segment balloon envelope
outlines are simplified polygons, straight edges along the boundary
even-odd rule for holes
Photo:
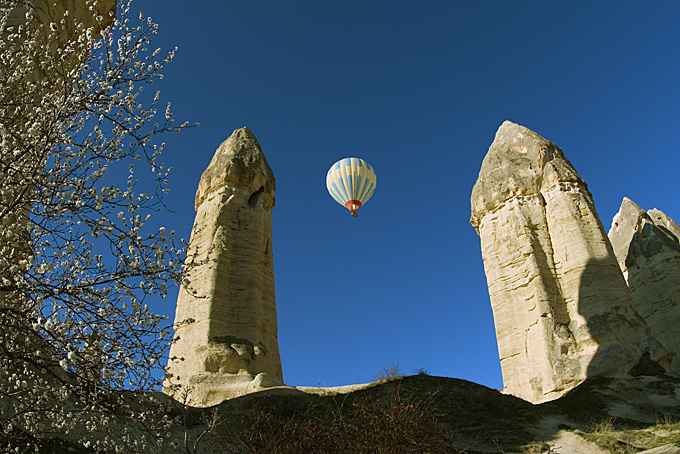
[[[327,188],[331,196],[339,203],[349,209],[353,216],[356,216],[356,210],[364,204],[372,195],[375,189],[377,181],[374,171],[371,165],[362,159],[353,157],[341,159],[332,165],[328,172],[326,182]]]

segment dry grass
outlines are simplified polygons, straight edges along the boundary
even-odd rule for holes
[[[397,390],[387,402],[369,395],[352,399],[345,397],[334,400],[333,406],[312,404],[292,414],[284,415],[274,410],[263,401],[255,401],[240,414],[241,422],[238,432],[227,429],[228,438],[237,440],[233,452],[282,454],[351,452],[356,454],[393,453],[452,453],[449,443],[446,428],[438,421],[434,406],[434,394],[416,397]]]
[[[522,454],[551,454],[555,451],[552,450],[550,445],[544,442],[535,442],[522,447]]]
[[[589,425],[591,432],[595,434],[608,434],[614,431],[614,427],[616,420],[616,418],[612,416],[608,416],[602,419],[591,421]]]
[[[634,429],[628,428],[623,425],[617,427],[616,418],[609,417],[599,421],[592,422],[590,426],[592,432],[579,434],[585,439],[614,454],[629,454],[669,444],[680,446],[680,424],[671,416],[665,415],[657,418],[657,423],[642,429]]]
[[[404,375],[404,374],[400,367],[399,362],[392,362],[389,368],[385,368],[380,370],[373,376],[372,381],[376,382],[384,379],[393,378],[399,377]]]

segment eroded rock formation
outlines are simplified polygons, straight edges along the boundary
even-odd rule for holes
[[[471,222],[480,236],[482,252],[496,328],[505,392],[536,403],[557,398],[590,376],[628,374],[643,357],[667,365],[670,360],[665,351],[649,334],[649,328],[633,307],[633,302],[586,184],[558,147],[527,128],[507,121],[500,127],[483,163],[471,197],[472,214]]]
[[[652,335],[670,352],[676,356],[671,368],[676,374],[680,372],[680,227],[662,211],[655,209],[646,212],[628,198],[624,198],[619,211],[614,218],[609,234],[619,265],[628,284],[636,309],[649,325]]]
[[[7,12],[6,28],[0,31],[0,35],[4,41],[8,36],[16,32],[18,27],[32,27],[39,25],[60,24],[59,31],[60,44],[64,44],[77,35],[79,26],[91,29],[94,37],[101,37],[101,32],[113,24],[116,14],[117,4],[116,0],[96,0],[92,5],[92,10],[88,3],[82,0],[29,0],[25,2],[15,2]],[[33,17],[33,21],[27,22],[27,16],[29,12]],[[47,32],[40,34],[43,38],[47,36]],[[41,74],[40,77],[51,76],[48,74]]]
[[[171,347],[169,369],[173,377],[166,385],[166,390],[172,393],[172,385],[180,385],[191,391],[191,405],[212,405],[241,392],[249,386],[261,387],[282,382],[282,371],[278,347],[272,248],[271,216],[274,205],[275,178],[256,139],[247,127],[235,131],[217,150],[209,166],[202,175],[196,195],[196,216],[188,249],[189,257],[207,261],[189,272],[190,290],[181,289],[178,298],[175,321],[176,340]],[[184,360],[173,361],[173,356]]]

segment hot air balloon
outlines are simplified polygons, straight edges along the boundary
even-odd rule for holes
[[[327,188],[331,196],[339,203],[349,209],[353,217],[357,216],[356,212],[372,195],[375,189],[377,180],[374,172],[372,166],[362,159],[353,157],[341,159],[331,166],[328,172],[326,182]]]

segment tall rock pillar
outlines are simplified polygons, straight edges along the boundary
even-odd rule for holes
[[[627,281],[636,309],[649,325],[652,334],[675,358],[670,368],[680,375],[680,226],[660,210],[653,209],[646,212],[628,198],[624,198],[619,211],[613,219],[609,236],[623,274]]]
[[[557,398],[590,376],[626,374],[635,367],[647,350],[654,360],[668,361],[662,348],[649,334],[649,328],[634,309],[630,295],[586,184],[558,147],[527,128],[507,121],[500,127],[484,160],[471,197],[472,216],[470,221],[479,234],[495,324],[505,392],[536,403]]]
[[[175,316],[175,340],[170,349],[169,373],[173,375],[166,383],[166,391],[178,395],[172,385],[180,385],[189,392],[191,405],[211,405],[243,392],[245,388],[282,384],[282,370],[278,347],[273,265],[271,216],[274,205],[275,178],[257,141],[250,129],[244,127],[235,131],[218,149],[201,178],[196,195],[196,216],[187,253],[187,261],[196,260],[200,263],[188,273],[189,287],[180,289]]]

